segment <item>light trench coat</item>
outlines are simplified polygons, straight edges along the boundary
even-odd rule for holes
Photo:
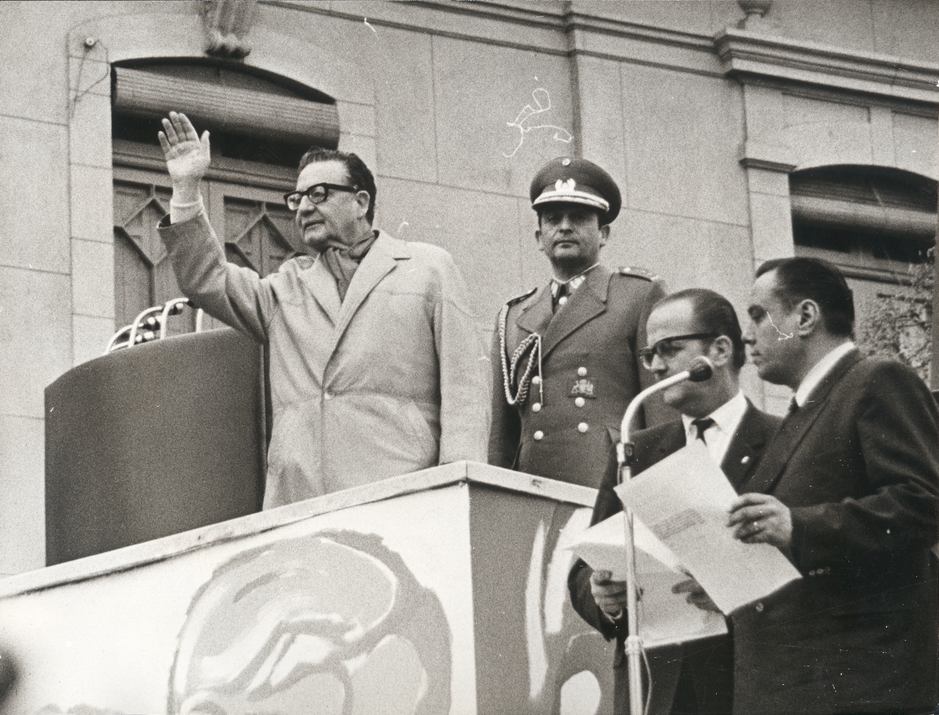
[[[268,343],[273,422],[264,503],[265,509],[458,460],[486,461],[488,425],[487,360],[468,302],[466,285],[450,255],[440,247],[397,240],[382,231],[355,273],[342,303],[334,279],[322,262],[305,255],[286,261],[278,272],[261,279],[254,271],[226,262],[224,251],[204,213],[175,225],[164,219],[160,229],[183,293],[207,313],[262,343]]]

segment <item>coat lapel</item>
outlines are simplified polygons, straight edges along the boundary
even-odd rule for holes
[[[760,459],[765,449],[770,436],[767,432],[767,426],[764,420],[760,420],[758,414],[752,404],[747,400],[747,407],[736,433],[732,438],[720,467],[736,490],[738,489]]]
[[[632,474],[637,475],[685,446],[686,442],[684,424],[680,419],[668,422],[645,430],[641,430],[636,434],[634,442],[634,454],[631,465]]]
[[[536,333],[543,337],[553,316],[551,293],[549,287],[542,287],[526,304],[516,320],[516,325],[522,330],[530,334]]]
[[[610,271],[602,266],[598,266],[587,274],[585,281],[571,296],[567,304],[557,311],[543,335],[543,356],[547,356],[561,341],[588,321],[605,312],[610,276]],[[550,291],[546,291],[548,295],[548,301],[550,310]]]
[[[308,270],[308,277],[305,282],[315,299],[334,326],[338,320],[340,311],[340,299],[335,279],[322,261],[317,258],[313,264]]]
[[[381,231],[377,239],[361,262],[354,274],[339,311],[335,338],[337,342],[351,321],[353,316],[377,284],[390,272],[395,269],[398,260],[411,257],[404,242],[393,238]]]
[[[792,456],[816,420],[823,411],[831,390],[853,366],[862,359],[858,351],[854,350],[841,359],[809,396],[806,404],[793,414],[786,417],[768,448],[758,468],[752,476],[741,484],[741,489],[750,492],[769,493],[781,477]]]

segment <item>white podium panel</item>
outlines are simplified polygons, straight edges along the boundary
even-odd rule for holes
[[[556,547],[561,531],[586,529],[595,491],[464,461],[11,577],[0,583],[0,649],[14,664],[17,677],[0,710],[15,715],[65,713],[201,713],[217,715],[338,713],[343,715],[418,714],[562,714],[610,712],[612,697],[611,647],[572,611],[565,586],[572,556]]]

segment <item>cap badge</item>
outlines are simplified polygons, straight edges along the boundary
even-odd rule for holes
[[[569,158],[564,158],[561,163],[562,163],[563,166],[569,166],[571,163],[571,159]]]
[[[555,184],[555,191],[561,193],[575,193],[576,186],[576,182],[573,178],[566,180],[557,180]]]

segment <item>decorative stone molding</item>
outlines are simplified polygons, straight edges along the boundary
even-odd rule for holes
[[[754,168],[777,172],[788,173],[796,168],[797,162],[791,151],[786,147],[764,144],[748,140],[741,146],[739,163],[746,168]]]
[[[738,0],[738,4],[746,15],[745,19],[741,21],[740,27],[748,29],[753,29],[761,24],[762,19],[768,12],[772,5],[772,0]]]
[[[202,7],[202,17],[206,39],[204,52],[211,56],[229,59],[243,59],[250,53],[252,48],[246,37],[252,25],[256,12],[257,0],[204,0]]]
[[[750,33],[744,30],[729,28],[715,36],[714,45],[727,76],[767,78],[860,92],[933,105],[939,104],[939,64],[916,61],[888,55],[847,50],[819,44],[792,40],[788,38]]]

